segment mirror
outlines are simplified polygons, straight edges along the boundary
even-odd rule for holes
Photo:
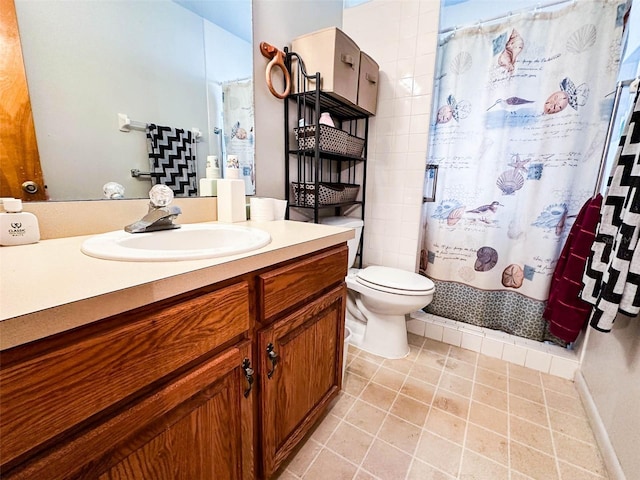
[[[251,0],[179,1],[162,0],[136,1],[104,0],[97,1],[37,0],[15,0],[15,4],[40,159],[49,200],[86,200],[103,198],[103,184],[114,181],[125,187],[124,198],[146,198],[151,185],[149,162],[145,126],[149,123],[188,130],[197,129],[201,134],[195,145],[197,178],[204,177],[207,155],[238,155],[247,195],[255,193],[255,178],[253,174],[253,85]],[[132,127],[128,132],[119,130],[119,114],[127,115]],[[133,177],[131,170],[142,172],[141,176]]]

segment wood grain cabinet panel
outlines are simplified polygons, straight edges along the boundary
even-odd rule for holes
[[[184,480],[253,479],[253,391],[246,396],[247,384],[243,364],[246,359],[250,361],[250,341],[245,341],[206,361],[102,423],[79,434],[69,436],[44,454],[10,471],[3,471],[3,479],[43,479],[52,480],[70,478],[99,479],[103,480],[130,479]]]
[[[102,480],[148,479],[161,480],[214,480],[221,479],[238,480],[251,477],[243,473],[242,404],[248,401],[244,396],[246,385],[241,368],[242,355],[238,353],[224,358],[223,370],[217,375],[207,379],[212,385],[201,390],[191,391],[185,389],[183,396],[187,398],[185,402],[163,416],[158,425],[150,425],[147,429],[143,428],[126,445],[125,453],[142,444],[98,478]],[[206,370],[213,366],[206,363],[199,369],[202,375],[207,375]],[[164,392],[157,396],[157,401],[163,401]],[[160,430],[159,435],[153,436],[154,430]],[[252,430],[244,433],[252,435]],[[118,457],[113,454],[112,461]]]
[[[347,273],[348,251],[347,246],[341,246],[315,255],[311,255],[300,261],[274,269],[266,273],[259,275],[258,280],[260,294],[260,311],[262,320],[269,320],[288,309],[301,304],[315,296],[324,289],[343,281]]]
[[[244,275],[235,283],[215,289],[218,285],[97,322],[86,327],[5,352],[0,369],[0,472],[3,479],[194,480],[252,480],[270,477],[316,423],[340,389],[344,334],[347,249],[344,244],[270,269]],[[270,321],[258,325],[255,318]]]
[[[342,284],[291,314],[279,319],[258,334],[261,395],[260,403],[262,414],[262,466],[265,477],[269,478],[277,469],[319,418],[333,398],[338,394],[341,383],[340,375],[343,351],[346,287]]]
[[[248,283],[242,282],[176,305],[169,305],[152,312],[127,315],[127,321],[112,329],[53,350],[39,356],[11,365],[3,365],[0,377],[0,448],[2,465],[11,464],[35,447],[47,442],[71,428],[95,415],[237,336],[249,330]]]

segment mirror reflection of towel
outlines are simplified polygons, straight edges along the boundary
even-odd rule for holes
[[[170,187],[176,196],[197,196],[196,171],[196,158],[192,132],[177,128],[147,124],[146,130],[148,155],[149,159],[152,184],[163,184]]]

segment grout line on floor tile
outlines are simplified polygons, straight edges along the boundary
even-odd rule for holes
[[[413,455],[409,464],[409,467],[405,476],[405,480],[407,479],[411,471],[416,458],[415,454],[422,440],[425,431],[426,431],[425,427],[433,409],[433,402],[436,397],[438,390],[445,368],[446,363],[446,359],[450,350],[450,346],[445,357],[444,355],[445,360],[440,368],[440,372],[437,384],[435,385],[434,392],[428,405],[429,409],[421,427],[419,436],[418,440],[416,444],[416,450]],[[418,355],[424,350],[425,350],[424,346],[427,342],[425,341]],[[411,373],[411,369],[405,379],[405,383],[409,377]],[[427,402],[420,402],[423,403]]]
[[[325,449],[330,452],[339,457],[343,460],[352,465],[356,467],[356,474],[360,467],[356,462],[355,462],[342,455],[336,451],[326,445],[323,445],[323,449]],[[366,472],[369,473],[371,472]]]
[[[556,445],[555,436],[554,438],[553,432],[551,428],[551,420],[549,412],[549,407],[548,405],[546,391],[544,387],[542,389],[542,393],[545,406],[545,411],[547,419],[547,422],[551,439],[551,444],[555,462],[557,475],[558,479],[562,478]],[[542,384],[542,377],[541,382]]]
[[[362,388],[357,395],[345,392],[343,393],[354,401],[346,409],[324,444],[317,442],[321,447],[307,466],[302,476],[294,473],[286,467],[286,471],[295,479],[305,479],[312,466],[318,461],[318,457],[323,449],[337,456],[356,468],[355,478],[359,472],[365,473],[375,479],[380,480],[378,476],[368,470],[365,462],[374,444],[379,441],[385,445],[385,449],[392,448],[405,454],[409,454],[410,459],[405,479],[409,477],[410,472],[417,462],[423,463],[440,472],[446,473],[428,462],[422,460],[416,456],[419,446],[425,435],[430,434],[445,440],[452,441],[447,438],[425,428],[428,421],[434,411],[434,402],[438,394],[446,393],[457,394],[445,388],[445,374],[455,378],[471,381],[471,390],[468,397],[469,403],[464,431],[457,475],[454,477],[459,479],[462,472],[470,425],[489,431],[486,427],[470,422],[471,403],[478,385],[500,392],[505,392],[505,390],[480,382],[476,378],[480,370],[496,371],[489,368],[484,368],[479,365],[482,355],[476,355],[474,363],[452,356],[459,353],[454,346],[447,346],[444,356],[440,351],[431,350],[434,346],[425,339],[420,347],[412,345],[412,351],[403,367],[410,369],[406,373],[396,370],[397,375],[403,375],[402,381],[396,389],[373,380],[382,368],[394,369],[383,360],[380,364],[365,357],[360,357],[362,351],[354,348],[349,354],[349,366],[357,357],[377,367],[368,369],[372,373],[366,377],[349,371],[348,375],[353,375],[357,378],[356,382],[361,381]],[[495,372],[502,376],[506,376],[507,452],[506,460],[509,479],[521,478],[534,479],[512,468],[512,445],[521,445],[548,457],[553,457],[558,479],[562,479],[561,465],[568,465],[579,471],[589,472],[584,468],[559,458],[554,434],[562,435],[588,446],[592,444],[570,434],[551,428],[551,413],[557,411],[572,418],[581,419],[581,415],[565,412],[557,408],[550,408],[548,396],[553,395],[552,401],[559,395],[560,406],[564,397],[570,399],[574,397],[569,393],[546,387],[539,372],[537,376],[524,374],[522,367],[503,360],[506,364],[506,373]],[[525,443],[512,439],[511,435],[512,425],[512,419],[517,419],[533,425],[543,426],[527,418],[523,418],[512,412],[512,400],[517,397],[532,402],[523,389],[515,388],[522,393],[518,394],[513,392],[511,379],[519,382],[516,386],[523,384],[539,387],[542,393],[539,397],[540,401],[534,403],[544,407],[544,412],[551,437],[552,453],[548,453]],[[412,455],[380,437],[383,426],[390,417],[407,422],[412,425],[417,425],[391,412],[391,407],[403,396],[428,407],[424,422],[420,427],[419,436]],[[339,427],[344,424],[372,437],[372,441],[359,464],[346,458],[327,446],[328,442],[334,437]],[[347,416],[354,411],[355,405],[359,401],[384,413],[382,420],[375,433],[371,433],[353,424],[346,420]],[[417,360],[422,352],[443,356],[444,360],[443,364],[433,368],[440,372],[435,386],[411,375],[414,366],[418,364]],[[366,389],[373,384],[377,387],[382,387],[396,394],[387,410],[366,401],[362,397]],[[401,393],[408,381],[415,381],[433,388],[433,394],[429,402]],[[451,361],[473,366],[473,374],[471,378],[459,375],[446,369],[446,364]],[[501,462],[477,452],[472,452],[492,464],[505,466]],[[483,405],[494,409],[493,405],[481,401],[473,400]],[[491,431],[501,437],[505,435]],[[518,376],[512,375],[516,371]],[[538,383],[534,383],[537,377]]]
[[[306,441],[305,443],[312,441],[319,444],[321,446],[320,447],[309,463],[300,477],[300,478],[304,478],[311,467],[314,464],[323,448],[324,448],[324,445],[323,445],[309,437]]]
[[[508,476],[511,480],[512,468],[512,463],[511,459],[512,455],[511,450],[511,405],[510,382],[510,365],[511,364],[507,363],[506,370],[506,382],[507,404],[507,458]]]
[[[367,382],[362,390],[357,396],[349,394],[350,396],[354,397],[354,401],[347,410],[327,439],[327,440],[323,445],[318,442],[321,447],[316,454],[303,473],[301,478],[305,478],[306,475],[315,462],[322,451],[325,448],[335,454],[343,458],[341,455],[327,447],[326,445],[337,429],[343,422],[348,424],[353,427],[358,428],[345,420],[347,416],[351,411],[368,385],[371,383],[371,379],[378,371],[381,367],[380,363],[377,368],[370,378],[363,377],[350,371],[348,373],[349,375],[353,375],[367,381]],[[359,357],[360,351],[358,348],[350,362],[351,364],[354,359]],[[353,462],[345,458],[350,463],[356,467],[356,473],[359,466]],[[367,361],[365,357],[363,360]]]
[[[565,460],[560,460],[559,463],[564,463],[568,465],[577,470],[580,470],[585,472],[591,475],[592,476],[605,480],[609,478],[608,476],[603,476],[597,473],[575,464]],[[573,480],[571,479],[567,479],[568,480]],[[561,480],[565,480],[565,479],[561,479]]]
[[[469,427],[470,419],[471,407],[473,400],[473,395],[475,390],[476,384],[476,378],[478,366],[478,358],[476,355],[476,360],[474,366],[474,371],[471,383],[471,391],[469,397],[469,404],[466,417],[465,426],[465,430],[463,436],[462,446],[461,453],[459,461],[458,472],[456,478],[459,478],[462,472],[463,461],[466,449],[468,431]]]
[[[384,423],[389,413],[391,407],[397,398],[399,391],[398,389],[391,405],[387,410],[383,419],[375,434],[367,433],[373,436],[373,440],[365,452],[361,461],[357,466],[356,475],[358,470],[363,470],[370,473],[363,465],[373,445],[378,438],[378,434]],[[355,403],[359,400],[379,410],[382,410],[380,408],[367,402],[363,399],[361,397],[369,384],[374,383],[372,380],[384,364],[384,359],[378,366],[378,367],[368,380],[364,387],[357,397],[355,402],[351,406],[345,415],[345,419],[350,411],[354,408]],[[403,381],[403,385],[408,377],[408,373]],[[350,425],[350,422],[345,422]]]

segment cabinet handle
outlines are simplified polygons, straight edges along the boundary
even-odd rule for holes
[[[274,351],[274,347],[272,343],[268,343],[266,350],[268,358],[271,360],[272,366],[271,370],[267,373],[267,376],[270,380],[273,375],[275,371],[276,365],[278,360],[278,356],[276,352]]]
[[[366,80],[373,84],[377,83],[377,77],[370,74],[371,73],[366,73],[365,76]]]
[[[247,398],[252,390],[252,385],[254,381],[254,370],[251,368],[250,361],[247,357],[243,360],[242,367],[248,384],[248,388],[244,392],[244,397]]]
[[[341,61],[346,64],[347,64],[353,68],[355,63],[353,58],[354,57],[348,54],[341,54]]]

